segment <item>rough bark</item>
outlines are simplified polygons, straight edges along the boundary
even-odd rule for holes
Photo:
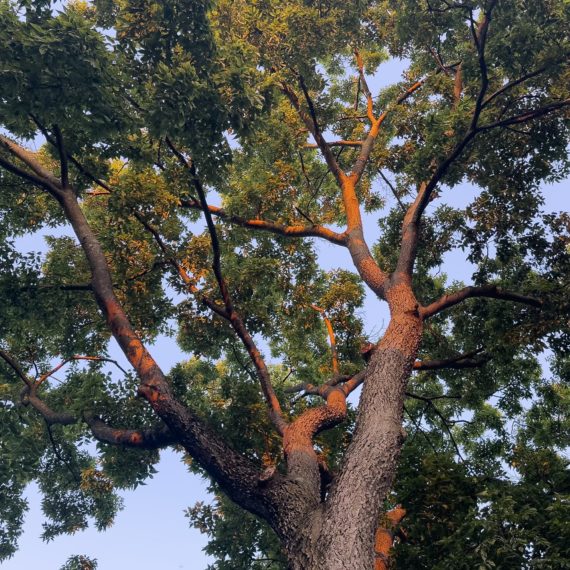
[[[391,489],[404,436],[402,428],[402,415],[406,384],[414,364],[422,332],[422,322],[417,310],[418,306],[408,284],[395,283],[387,289],[387,297],[392,310],[392,319],[384,337],[373,354],[367,372],[361,397],[356,430],[339,475],[325,501],[313,510],[305,510],[304,528],[290,529],[284,541],[292,570],[322,569],[339,570],[370,569],[374,567],[375,537],[383,501]]]

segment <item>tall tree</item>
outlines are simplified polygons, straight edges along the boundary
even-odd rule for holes
[[[396,553],[407,568],[565,566],[570,542],[563,524],[569,482],[561,452],[568,444],[568,233],[568,215],[543,212],[540,185],[567,175],[570,4],[563,0],[383,0],[353,3],[334,0],[165,0],[75,1],[58,8],[44,0],[0,1],[0,176],[2,299],[0,313],[2,556],[13,554],[26,505],[20,496],[27,481],[37,480],[44,495],[45,539],[84,528],[92,517],[99,529],[109,525],[121,503],[113,490],[136,486],[151,474],[161,447],[183,449],[193,470],[209,476],[219,502],[188,511],[193,524],[210,533],[219,568],[387,568],[394,536],[406,534]],[[69,225],[77,238],[51,237],[45,258],[19,254],[13,238],[33,230]],[[390,308],[390,322],[379,338],[365,339],[359,312],[366,288]],[[182,350],[192,356],[166,374],[146,347],[160,333],[175,335]],[[321,270],[314,246],[321,239],[349,252],[356,272]],[[448,252],[460,249],[473,271],[471,283],[450,282],[441,270]],[[372,79],[381,62],[398,57],[405,68],[401,82],[376,91]],[[478,192],[465,209],[444,202],[467,180]],[[125,354],[131,368],[107,372],[111,336]],[[361,210],[377,215],[381,232],[379,242],[368,245]],[[554,376],[544,378],[536,356],[549,349]],[[360,401],[354,411],[346,399],[361,386]]]

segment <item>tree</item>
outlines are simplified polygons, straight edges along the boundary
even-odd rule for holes
[[[395,550],[405,568],[562,567],[568,562],[567,511],[568,478],[562,452],[568,444],[568,214],[543,213],[540,185],[568,175],[569,4],[563,0],[410,1],[380,0],[372,2],[200,0],[71,2],[56,10],[49,1],[0,1],[1,112],[1,341],[2,556],[13,554],[25,507],[20,492],[34,478],[44,494],[45,539],[86,527],[91,516],[98,528],[108,527],[121,504],[113,490],[137,486],[151,474],[160,449],[169,445],[186,452],[190,468],[209,477],[218,503],[188,510],[193,523],[214,536],[210,546],[221,568],[384,568],[401,521],[406,537]],[[359,312],[366,288],[390,308],[390,322],[380,338],[365,339]],[[46,258],[20,255],[13,239],[23,233],[70,224],[76,237],[51,237]],[[166,374],[146,347],[160,333],[175,335],[182,350],[192,356]],[[356,272],[320,270],[314,246],[321,239],[349,252]],[[440,269],[448,252],[460,249],[473,271],[471,284],[450,281]],[[399,58],[405,68],[401,82],[373,92],[371,78],[387,58]],[[444,201],[465,180],[478,190],[473,202],[461,209]],[[378,243],[367,245],[362,210],[376,215],[382,232]],[[106,368],[110,338],[118,343],[131,369]],[[553,376],[545,378],[536,357],[548,349]],[[356,410],[346,399],[362,386]]]

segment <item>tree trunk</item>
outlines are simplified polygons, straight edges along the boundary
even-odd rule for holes
[[[421,335],[422,325],[415,300],[394,311],[388,330],[371,358],[361,397],[355,433],[339,475],[326,501],[317,512],[310,513],[306,520],[306,536],[286,546],[292,570],[372,570],[374,566],[375,533],[378,527],[383,502],[392,486],[401,447],[405,437],[402,426],[403,405],[406,385],[416,357]]]

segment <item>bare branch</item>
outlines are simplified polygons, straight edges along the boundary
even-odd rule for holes
[[[96,185],[101,187],[105,192],[91,193],[91,195],[111,194],[111,187],[103,181],[92,174],[72,155],[66,152],[65,151],[65,156],[78,170],[82,174]],[[47,129],[34,114],[30,114],[30,117],[43,135],[48,143],[55,147],[60,153],[60,157],[63,157],[60,151],[64,152],[64,149],[59,146],[58,141],[53,138]]]
[[[186,270],[178,261],[175,257],[172,252],[164,242],[156,229],[144,219],[144,217],[137,212],[133,214],[145,228],[148,232],[152,234],[155,240],[162,251],[167,257],[168,261],[174,268],[191,293],[200,301],[221,317],[227,320],[230,318],[227,313],[222,307],[218,306],[215,302],[202,293],[196,284],[194,279],[192,279]]]
[[[514,87],[524,82],[545,72],[549,68],[543,67],[531,72],[526,74],[515,80],[509,82],[504,85],[486,98],[482,103],[482,108],[483,108],[490,104],[493,100]]]
[[[222,208],[214,206],[208,205],[209,212],[213,215],[234,224],[251,229],[264,231],[287,237],[319,237],[338,245],[346,246],[346,234],[340,234],[320,225],[305,226],[301,225],[285,225],[257,219],[248,219],[238,216],[229,214]],[[201,204],[196,200],[181,200],[180,205],[184,207],[203,211]]]
[[[396,189],[389,179],[388,179],[382,171],[383,170],[379,170],[378,172],[380,176],[387,185],[391,191],[394,197],[398,203],[402,211],[406,210],[404,205],[397,193]]]
[[[362,141],[340,140],[325,143],[330,147],[353,147],[357,148],[362,146],[363,142]],[[319,144],[309,143],[303,144],[304,148],[315,149],[319,148]]]
[[[481,356],[478,358],[472,358],[482,353],[483,349],[479,349],[471,352],[444,359],[437,359],[425,361],[416,361],[413,368],[418,371],[427,370],[452,369],[457,369],[474,368],[482,366],[489,360],[489,356]]]
[[[244,323],[234,306],[221,267],[221,251],[216,229],[206,198],[204,189],[198,176],[195,167],[174,145],[170,139],[166,138],[168,146],[179,160],[184,168],[188,171],[193,185],[197,192],[206,221],[211,240],[213,255],[213,261],[212,266],[225,307],[229,322],[244,345],[256,370],[265,399],[269,409],[269,415],[277,430],[280,434],[284,433],[286,422],[282,413],[280,404],[272,385],[269,371],[262,356]]]
[[[328,333],[331,348],[332,358],[332,368],[335,375],[339,375],[339,367],[338,354],[336,344],[335,336],[331,321],[327,315],[324,309],[312,303],[311,307],[315,310],[320,313],[325,323]]]
[[[480,125],[477,130],[479,132],[490,130],[499,127],[505,127],[517,124],[521,124],[542,116],[546,115],[563,108],[570,106],[570,99],[564,99],[566,100],[557,101],[536,109],[532,109],[511,117],[486,124]]]
[[[366,98],[367,102],[367,116],[372,125],[376,120],[373,110],[373,99],[366,80],[364,72],[364,66],[363,61],[358,49],[355,49],[354,52],[356,59],[358,69],[359,73],[359,83]]]
[[[538,308],[542,307],[543,302],[536,298],[504,290],[495,285],[490,284],[481,286],[469,286],[456,292],[445,295],[438,300],[430,304],[419,309],[420,315],[424,320],[469,298],[478,297],[483,297],[511,301],[530,305]]]
[[[144,429],[140,430],[130,429],[118,429],[110,426],[105,422],[99,418],[91,414],[85,413],[84,418],[93,435],[98,441],[112,445],[122,446],[148,450],[159,449],[179,442],[168,428],[164,427],[160,429]]]
[[[81,360],[99,362],[106,362],[114,364],[122,372],[126,375],[127,371],[121,367],[117,361],[109,358],[104,357],[90,356],[78,355],[74,355],[68,358],[67,358],[61,362],[49,371],[43,374],[39,377],[35,383],[35,387],[39,386],[69,362]]]

